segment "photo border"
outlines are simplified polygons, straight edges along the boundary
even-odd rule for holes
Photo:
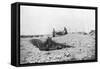
[[[11,57],[11,64],[18,67],[21,66],[35,66],[39,65],[37,66],[42,65],[49,65],[62,64],[77,63],[93,62],[97,62],[98,60],[97,56],[98,58],[97,53],[98,55],[97,50],[98,52],[97,48],[98,44],[97,46],[98,41],[96,40],[98,40],[97,37],[98,39],[97,26],[98,17],[97,14],[98,16],[97,7],[83,6],[79,6],[69,5],[65,5],[51,4],[36,3],[19,2],[15,2],[17,3],[13,3],[12,6],[14,6],[14,8],[13,7],[12,10],[13,14],[11,12],[11,15],[14,15],[12,17],[11,19],[13,20],[11,21],[17,23],[13,26],[17,29],[16,30],[15,29],[16,33],[11,32],[14,33],[11,35],[17,35],[15,36],[17,37],[13,37],[11,36],[11,37],[16,39],[15,45],[16,43],[15,47],[16,46],[15,48],[10,48],[15,50],[10,51],[12,52],[10,53],[14,52],[15,53],[13,54],[11,54],[11,55],[12,59]],[[95,59],[93,60],[84,60],[70,61],[53,62],[41,63],[34,63],[20,64],[20,6],[24,6],[22,5],[27,6],[35,6],[48,7],[63,8],[67,8],[82,9],[95,10]],[[15,54],[17,54],[15,56],[12,56],[13,55]],[[13,9],[15,8],[15,10],[13,10]],[[15,19],[13,19],[14,16]],[[16,56],[15,60],[14,58]],[[14,12],[15,11],[15,14]]]

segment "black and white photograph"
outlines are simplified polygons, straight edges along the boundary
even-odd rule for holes
[[[23,5],[21,6],[20,7],[20,64],[35,63],[40,63],[57,62],[63,62],[74,61],[89,60],[93,60],[96,58],[95,55],[96,50],[95,49],[95,10],[89,9],[85,9],[67,8],[50,7],[32,6],[27,6]]]

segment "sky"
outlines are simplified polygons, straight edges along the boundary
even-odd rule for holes
[[[21,6],[20,11],[21,15],[20,16],[21,20],[20,18],[20,30],[21,35],[36,35],[47,34],[51,34],[53,30],[54,27],[56,31],[64,30],[62,29],[65,27],[66,27],[69,33],[70,32],[87,32],[87,33],[91,31],[89,30],[95,30],[95,10],[82,9],[68,8],[59,8],[51,7],[31,6]]]

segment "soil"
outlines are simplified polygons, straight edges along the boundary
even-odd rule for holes
[[[85,60],[91,60],[95,59],[95,40],[91,35],[87,34],[88,35],[78,34],[69,34],[65,35],[57,37],[53,37],[52,40],[53,41],[57,43],[66,45],[67,47],[68,45],[73,47],[68,48],[68,47],[61,48],[59,49],[49,50],[50,51],[41,50],[36,46],[33,44],[32,44],[31,40],[36,39],[40,40],[43,44],[45,42],[47,38],[41,37],[42,38],[37,37],[27,38],[21,38],[20,51],[20,62],[21,64],[32,63],[38,63],[53,62],[66,61],[70,61]],[[55,47],[54,45],[53,48]],[[40,45],[41,47],[41,44]]]

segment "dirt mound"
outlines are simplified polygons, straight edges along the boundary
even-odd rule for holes
[[[62,43],[68,45],[77,47],[75,46],[86,46],[87,42],[88,43],[92,45],[92,44],[90,43],[94,41],[92,37],[88,35],[76,34],[69,34],[62,36],[58,37],[54,37],[52,40],[58,43]]]

